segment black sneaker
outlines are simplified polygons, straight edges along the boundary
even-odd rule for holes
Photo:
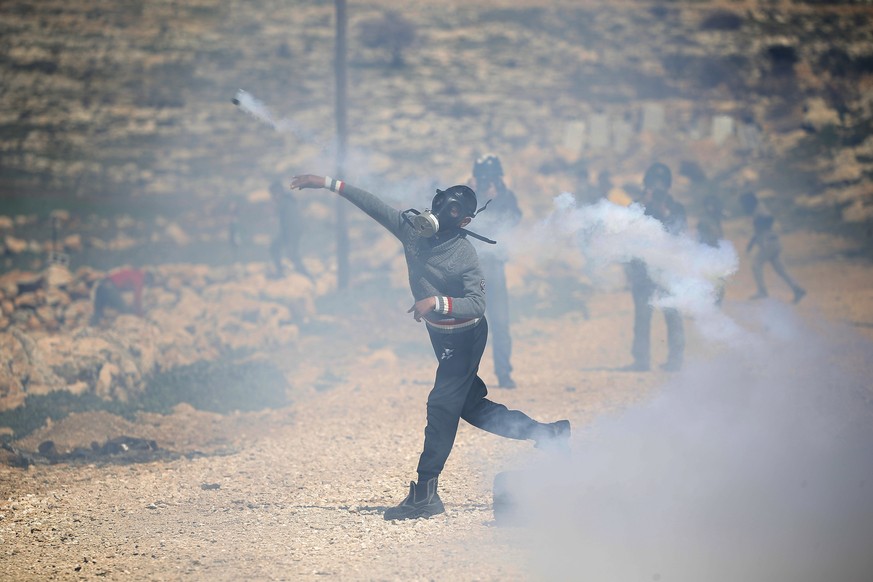
[[[445,512],[443,504],[437,493],[437,477],[427,481],[424,488],[414,482],[410,482],[409,494],[398,506],[387,509],[384,514],[384,520],[399,520],[423,518],[428,518]]]
[[[561,420],[551,423],[545,423],[541,424],[534,439],[535,441],[535,448],[564,453],[569,453],[569,440],[571,433],[571,426],[569,420]]]

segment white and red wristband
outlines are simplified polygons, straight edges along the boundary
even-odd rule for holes
[[[452,310],[452,298],[445,296],[435,296],[436,304],[434,311],[446,315],[450,314]]]
[[[334,192],[342,193],[345,184],[343,181],[332,178],[328,176],[325,176],[324,181],[324,188],[328,189]]]

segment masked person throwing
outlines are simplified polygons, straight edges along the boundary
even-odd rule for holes
[[[386,510],[384,517],[389,520],[429,517],[445,512],[437,491],[437,483],[454,443],[460,419],[496,435],[519,440],[534,440],[537,447],[566,447],[570,434],[570,422],[565,420],[542,424],[524,414],[487,399],[487,388],[477,373],[487,340],[488,326],[485,317],[485,284],[476,252],[466,235],[479,236],[464,230],[478,211],[476,195],[469,187],[460,185],[437,191],[430,209],[421,213],[412,209],[401,213],[370,193],[330,177],[303,175],[292,178],[291,189],[324,188],[337,193],[354,204],[398,238],[403,244],[411,289],[415,303],[409,310],[417,322],[424,319],[438,364],[434,385],[428,397],[424,447],[417,467],[418,481],[410,483],[408,496],[397,506]]]

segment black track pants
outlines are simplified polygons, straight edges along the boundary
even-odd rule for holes
[[[441,333],[428,329],[438,364],[434,386],[428,397],[424,448],[418,464],[419,482],[425,482],[441,473],[452,448],[460,418],[479,428],[503,437],[522,440],[531,438],[540,424],[520,411],[510,410],[505,406],[488,400],[486,386],[477,374],[486,343],[488,331],[487,322],[483,316],[478,325],[459,333]]]

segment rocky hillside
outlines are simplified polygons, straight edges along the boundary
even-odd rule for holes
[[[706,178],[728,179],[739,164],[751,167],[753,188],[763,176],[776,195],[787,189],[802,207],[822,211],[838,210],[846,221],[869,221],[871,211],[869,177],[873,146],[870,135],[873,26],[869,9],[859,3],[613,2],[499,3],[425,2],[386,19],[391,2],[349,5],[349,120],[352,153],[348,176],[373,185],[422,177],[447,182],[463,178],[475,153],[493,148],[508,158],[513,177],[533,193],[573,185],[579,190],[580,173],[605,170],[634,178],[652,157],[696,163]],[[230,196],[254,190],[271,171],[333,170],[333,5],[318,2],[187,0],[183,2],[28,2],[11,0],[0,5],[0,72],[3,78],[0,115],[3,154],[0,175],[4,198],[19,192],[61,192],[65,197],[165,195],[173,201]],[[278,134],[234,110],[228,101],[239,87],[248,90],[293,122],[296,133]],[[802,174],[780,182],[768,174],[800,166]],[[375,27],[377,42],[363,34]]]
[[[294,344],[297,327],[333,289],[335,273],[332,199],[301,196],[305,221],[304,254],[318,281],[269,281],[264,263],[276,225],[266,189],[269,180],[305,171],[334,173],[333,4],[321,2],[169,0],[151,2],[7,1],[0,4],[0,270],[0,341],[6,363],[1,372],[3,409],[19,405],[26,392],[40,394],[61,389],[113,398],[137,392],[150,372],[218,356],[224,351]],[[500,154],[529,224],[546,214],[554,194],[568,189],[589,198],[607,171],[614,186],[633,192],[646,166],[656,158],[670,163],[676,175],[674,191],[694,215],[703,192],[719,195],[730,213],[740,192],[755,188],[779,212],[783,226],[825,228],[855,236],[855,248],[869,250],[873,205],[873,12],[858,3],[676,2],[481,2],[432,1],[396,12],[390,2],[349,3],[349,155],[344,177],[407,205],[424,206],[434,186],[465,180],[475,155],[490,150]],[[147,321],[123,316],[113,331],[87,327],[90,289],[105,269],[123,264],[160,265]],[[395,244],[357,214],[351,216],[355,284],[386,276],[395,288],[403,289],[402,262]],[[572,263],[554,262],[547,278],[532,265],[516,265],[510,275],[513,292],[533,297],[559,296],[554,287],[569,277],[579,289]],[[268,105],[287,131],[273,131],[229,102],[241,87]],[[55,282],[45,260],[62,252],[73,270]],[[238,250],[228,244],[229,228],[236,223],[244,236]]]
[[[293,346],[298,337],[299,327],[314,315],[313,284],[301,275],[291,275],[282,280],[268,279],[262,264],[249,267],[222,268],[188,265],[164,266],[154,270],[155,280],[144,292],[146,318],[129,315],[110,316],[98,325],[88,325],[93,310],[89,291],[104,274],[83,267],[74,274],[57,265],[38,276],[14,271],[0,277],[0,294],[3,315],[0,320],[0,411],[20,407],[29,395],[45,395],[62,389],[73,394],[93,394],[105,400],[131,401],[144,391],[148,379],[157,373],[206,361],[225,359],[236,353],[249,353]]]

